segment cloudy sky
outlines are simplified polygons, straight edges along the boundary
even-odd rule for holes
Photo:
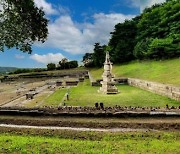
[[[8,50],[3,53],[0,52],[0,66],[9,66],[25,68],[40,67],[46,67],[47,63],[51,62],[56,63],[65,57],[71,60],[76,60],[81,61],[84,53],[88,52],[92,52],[94,43],[99,42],[106,45],[110,37],[110,32],[113,32],[114,27],[117,23],[122,22],[126,19],[130,19],[134,17],[139,14],[146,7],[148,7],[156,3],[160,3],[166,0],[104,0],[34,0],[38,7],[42,7],[46,14],[46,16],[50,21],[48,27],[49,31],[49,35],[47,40],[44,44],[36,43],[33,46],[33,52],[31,55],[18,51],[14,49]]]

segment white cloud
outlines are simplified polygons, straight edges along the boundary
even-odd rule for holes
[[[51,15],[58,14],[58,11],[55,9],[53,7],[51,3],[46,2],[46,0],[34,0],[34,1],[37,6],[37,7],[41,8],[41,6],[47,15]]]
[[[71,10],[70,12],[70,9],[61,5],[58,5],[57,11],[58,9],[59,14],[66,14],[64,15],[69,14],[70,14]]]
[[[127,5],[128,3],[130,7],[134,7],[139,8],[140,6],[140,0],[128,0],[127,3]]]
[[[17,54],[15,56],[16,59],[24,59],[25,57],[25,56]]]
[[[92,16],[94,22],[92,23],[87,22],[83,23],[77,23],[73,21],[71,17],[67,15],[61,16],[56,20],[52,23],[49,24],[49,35],[48,39],[44,45],[42,46],[48,47],[52,47],[57,48],[63,50],[72,54],[82,54],[86,52],[92,52],[94,43],[99,42],[102,44],[107,44],[108,41],[110,37],[110,32],[112,32],[116,24],[122,22],[126,19],[130,19],[134,17],[134,15],[112,14],[108,14],[100,13],[98,14],[94,14],[93,18]]]
[[[43,55],[35,54],[31,56],[30,55],[30,59],[32,59],[40,63],[44,64],[53,63],[57,64],[60,60],[64,58],[64,56],[60,53],[52,54],[54,53],[49,53],[45,55]]]
[[[140,0],[140,5],[141,13],[145,8],[150,7],[155,4],[157,4],[165,2],[167,0]]]

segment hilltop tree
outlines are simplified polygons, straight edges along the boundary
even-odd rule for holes
[[[1,0],[0,3],[3,9],[1,10],[0,11],[0,51],[4,51],[5,47],[8,49],[15,47],[17,49],[22,50],[20,51],[31,53],[32,51],[32,47],[31,49],[32,44],[36,41],[41,41],[42,43],[46,40],[48,32],[47,26],[48,22],[48,21],[45,17],[44,18],[45,14],[42,10],[42,9],[37,8],[34,3],[34,0]]]
[[[47,66],[47,70],[55,70],[56,68],[56,64],[52,63],[49,63]]]

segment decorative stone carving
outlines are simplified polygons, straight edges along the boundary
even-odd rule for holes
[[[114,76],[112,74],[112,62],[111,64],[110,59],[109,52],[106,52],[106,57],[104,65],[104,72],[102,76],[103,80],[102,82],[101,80],[101,84],[102,86],[99,91],[100,92],[104,94],[115,94],[119,93],[118,89],[116,88],[114,80]]]

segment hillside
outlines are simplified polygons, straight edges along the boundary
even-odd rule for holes
[[[137,78],[152,81],[169,84],[180,86],[180,59],[176,59],[160,61],[136,61],[125,64],[117,65],[113,65],[113,72],[115,75],[115,77],[126,77]],[[94,69],[89,69],[91,73],[92,76],[96,79],[100,79],[103,72],[103,68],[92,68]]]
[[[6,74],[8,72],[14,71],[18,68],[12,67],[0,67],[0,74]]]

